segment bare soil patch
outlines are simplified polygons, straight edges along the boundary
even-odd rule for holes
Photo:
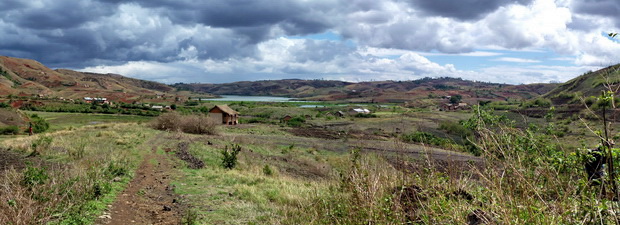
[[[175,155],[182,160],[186,162],[188,167],[192,169],[200,169],[204,168],[204,162],[189,153],[189,143],[187,142],[182,142],[178,144],[178,149],[179,150],[175,151]]]
[[[175,168],[174,163],[166,154],[156,154],[156,147],[153,147],[152,153],[147,155],[136,172],[134,179],[130,182],[128,186],[117,198],[107,213],[100,217],[96,224],[179,224],[187,206],[181,203],[181,197],[174,193],[174,186],[170,186],[171,176],[171,170]]]
[[[41,161],[37,158],[35,157],[28,157],[17,152],[4,148],[0,148],[0,174],[1,174],[6,170],[12,168],[19,170],[26,168],[28,162],[29,163],[37,163]]]

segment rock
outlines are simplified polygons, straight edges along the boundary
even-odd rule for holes
[[[173,209],[171,207],[164,205],[163,208],[164,211],[170,211]]]

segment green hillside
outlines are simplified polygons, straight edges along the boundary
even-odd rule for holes
[[[597,71],[586,73],[562,84],[544,95],[543,97],[549,98],[556,102],[560,102],[576,96],[595,96],[600,95],[601,91],[608,90],[608,86],[611,85],[611,88],[618,93],[618,89],[620,82],[620,63]]]

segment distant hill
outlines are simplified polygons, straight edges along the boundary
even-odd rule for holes
[[[300,80],[296,79],[280,80],[249,81],[219,84],[178,84],[172,85],[180,90],[188,90],[201,93],[208,93],[220,95],[248,95],[281,96],[311,100],[344,100],[352,102],[409,102],[424,99],[440,98],[444,96],[461,95],[465,101],[475,102],[481,100],[505,100],[510,99],[517,100],[533,98],[545,93],[555,88],[559,84],[544,84],[514,85],[469,81],[457,78],[424,78],[419,80],[409,81],[380,81],[355,83],[351,82],[318,80]]]
[[[620,64],[610,66],[597,71],[586,73],[562,84],[542,96],[544,97],[552,99],[555,104],[562,103],[568,101],[576,96],[599,96],[603,90],[608,90],[606,85],[611,85],[612,89],[618,89],[618,85],[620,84]]]
[[[177,95],[175,89],[167,85],[155,82],[130,78],[115,74],[104,74],[88,73],[62,69],[53,70],[34,60],[14,58],[4,56],[0,56],[0,95],[28,96],[57,97],[80,99],[84,97],[106,97],[113,101],[123,101],[127,102],[164,95]]]

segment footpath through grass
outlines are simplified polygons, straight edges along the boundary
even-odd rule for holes
[[[0,190],[0,224],[84,224],[92,223],[115,198],[128,182],[144,154],[150,151],[149,145],[146,141],[152,138],[156,131],[134,124],[108,124],[102,125],[87,126],[70,130],[64,130],[31,136],[21,137],[3,141],[1,146],[39,158],[38,162],[21,171],[11,169],[3,171],[3,178],[0,182],[0,186],[5,187]]]

